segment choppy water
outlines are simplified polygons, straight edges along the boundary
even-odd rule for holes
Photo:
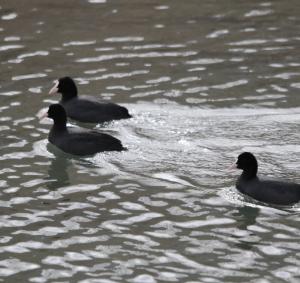
[[[75,282],[86,283],[223,282],[300,282],[300,248],[299,205],[284,208],[268,207],[238,195],[233,184],[238,174],[227,169],[239,153],[245,150],[254,152],[259,160],[261,174],[300,182],[300,149],[299,142],[300,104],[300,54],[300,5],[298,0],[256,1],[175,0],[171,1],[93,0],[67,1],[12,0],[0,2],[0,61],[1,67],[0,90],[0,226],[0,282]],[[129,150],[122,153],[106,153],[87,158],[76,158],[62,153],[46,141],[50,123],[37,120],[36,113],[59,98],[47,95],[54,79],[67,75],[74,77],[81,93],[94,95],[126,105],[135,118],[95,127],[119,137]]]

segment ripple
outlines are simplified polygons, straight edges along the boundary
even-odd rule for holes
[[[13,258],[9,259],[0,261],[0,266],[2,266],[2,268],[0,268],[0,275],[4,277],[6,277],[22,272],[32,270],[39,268],[39,265],[28,262],[21,261],[17,259]]]
[[[20,91],[9,91],[5,92],[1,92],[0,95],[1,96],[13,96],[17,95],[21,93]]]
[[[231,219],[221,218],[219,219],[211,219],[204,221],[198,220],[185,222],[183,223],[175,223],[176,226],[183,228],[188,228],[192,229],[201,227],[205,226],[214,225],[224,225],[234,223],[235,221]]]
[[[258,247],[259,250],[264,253],[268,255],[279,256],[281,256],[286,255],[286,251],[285,251],[282,249],[277,248],[273,246],[261,246],[263,247]]]
[[[144,213],[138,216],[131,217],[124,220],[124,223],[128,225],[141,222],[145,222],[151,220],[155,218],[162,217],[163,215],[159,213],[155,213],[149,212],[148,213]]]
[[[16,49],[24,48],[24,46],[22,45],[4,45],[0,46],[0,52],[9,50]]]
[[[47,51],[37,51],[35,52],[22,54],[17,57],[18,59],[22,59],[30,57],[41,56],[48,56],[49,54],[49,52]]]
[[[8,42],[15,41],[19,41],[22,39],[18,36],[7,36],[9,37],[5,37],[4,40],[4,41]]]
[[[252,45],[256,45],[263,44],[267,43],[267,40],[263,39],[253,39],[251,40],[246,40],[235,42],[229,43],[229,45],[233,46],[237,46]]]
[[[187,46],[184,44],[168,44],[170,45],[162,44],[146,44],[144,45],[127,46],[123,46],[122,49],[127,50],[136,50],[153,49],[170,49],[174,48],[175,49],[179,48],[183,48]]]
[[[195,65],[204,65],[215,64],[224,62],[224,60],[223,59],[215,58],[200,58],[202,59],[198,59],[185,62],[188,64]]]
[[[86,80],[90,81],[97,80],[101,80],[115,78],[123,78],[130,77],[138,75],[148,74],[150,72],[147,70],[134,70],[136,71],[120,73],[104,74],[100,76],[92,77],[87,78]]]
[[[187,57],[198,54],[196,53],[198,52],[191,51],[188,51],[184,52],[156,52],[136,53],[125,53],[106,55],[101,55],[101,56],[85,58],[77,59],[76,62],[80,63],[95,62],[99,62],[117,59],[124,59],[145,58],[153,58],[172,57],[176,57],[180,56],[183,57]]]
[[[36,74],[31,74],[16,76],[12,77],[13,82],[14,81],[23,80],[32,79],[46,77],[47,75],[43,73],[34,73]]]
[[[257,53],[258,51],[257,49],[253,48],[230,48],[229,51],[232,52],[236,52],[248,54]]]
[[[97,42],[95,40],[91,41],[73,41],[65,43],[62,45],[67,47],[70,46],[84,46],[89,45],[93,45]]]
[[[208,38],[217,38],[221,36],[225,35],[229,33],[229,30],[227,29],[220,29],[222,30],[217,30],[211,33],[206,36]]]
[[[159,77],[161,78],[146,81],[147,84],[154,84],[158,83],[167,82],[171,80],[171,78],[169,77]]]
[[[88,0],[89,3],[96,4],[102,4],[107,2],[107,0]]]
[[[292,83],[291,86],[292,87],[296,88],[300,88],[300,83]]]
[[[167,5],[158,5],[160,6],[155,6],[155,9],[158,10],[168,10],[170,7]]]
[[[245,79],[241,79],[243,80],[240,80],[232,82],[228,82],[224,84],[219,85],[215,85],[211,87],[213,88],[220,89],[226,89],[238,86],[247,84],[248,82],[249,81]]]
[[[107,38],[103,41],[108,42],[137,42],[144,41],[144,37],[130,36],[126,37],[117,37]]]
[[[270,14],[274,12],[273,11],[272,9],[263,9],[261,10],[252,10],[244,15],[246,16],[244,17],[254,17],[265,16]]]
[[[1,19],[6,21],[11,20],[15,20],[13,19],[17,18],[18,15],[15,13],[8,13],[10,14],[6,14],[2,16],[1,15]]]

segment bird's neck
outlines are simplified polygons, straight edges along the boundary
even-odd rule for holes
[[[241,177],[244,179],[248,180],[253,179],[257,177],[257,168],[253,167],[254,168],[248,168],[248,169],[243,171]]]
[[[64,102],[65,102],[77,97],[77,92],[74,93],[74,92],[70,93],[63,93],[62,96],[61,101]]]
[[[54,121],[54,124],[52,130],[58,132],[62,132],[67,130],[67,128],[66,123],[67,123],[66,119],[61,119],[63,120],[58,120]]]

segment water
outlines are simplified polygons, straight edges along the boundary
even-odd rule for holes
[[[254,153],[258,157],[261,175],[300,182],[299,172],[300,72],[299,1],[221,1],[205,0],[141,1],[97,0],[65,1],[12,0],[0,2],[0,57],[1,69],[0,92],[0,188],[1,229],[0,238],[0,282],[78,282],[82,283],[223,282],[299,282],[300,274],[299,204],[292,207],[270,207],[239,195],[233,185],[239,173],[227,170],[239,153],[246,150]],[[59,98],[47,95],[55,79],[66,75],[75,77],[80,93],[93,95],[125,105],[135,118],[95,127],[121,139],[128,151],[121,153],[103,153],[87,158],[75,158],[61,152],[46,141],[51,122],[37,119],[36,114]]]

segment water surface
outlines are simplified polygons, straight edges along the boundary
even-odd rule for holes
[[[128,282],[143,283],[168,282],[259,282],[298,282],[300,277],[300,252],[299,204],[292,207],[270,207],[239,195],[233,186],[238,173],[227,169],[241,151],[251,151],[259,158],[260,174],[300,182],[299,171],[300,150],[299,141],[300,103],[299,11],[299,1],[215,1],[211,0],[167,1],[71,0],[66,2],[29,0],[25,1],[10,0],[0,4],[0,60],[1,68],[0,93],[0,205],[1,213],[0,254],[0,282],[61,282],[102,283]],[[54,80],[67,74],[76,80],[80,92],[125,105],[135,118],[103,125],[88,125],[120,138],[129,151],[118,153],[101,153],[92,157],[76,158],[61,152],[46,140],[52,122],[37,119],[36,114],[60,98],[47,94]],[[76,122],[70,120],[70,125],[79,126]]]

